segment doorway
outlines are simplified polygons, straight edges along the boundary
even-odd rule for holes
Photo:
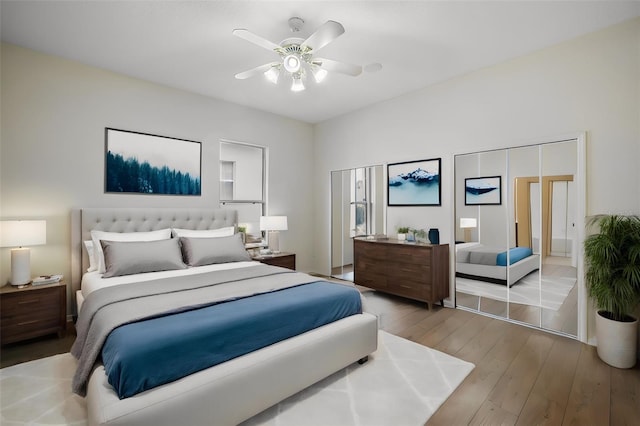
[[[331,230],[331,276],[337,278],[353,282],[353,238],[357,236],[374,235],[378,233],[384,233],[384,202],[383,167],[381,165],[334,171],[331,172]]]

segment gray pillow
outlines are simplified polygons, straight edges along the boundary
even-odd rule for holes
[[[232,236],[226,237],[204,238],[198,238],[180,237],[180,241],[182,248],[184,262],[191,266],[200,266],[212,264],[252,260],[250,256],[246,250],[240,234],[237,233]]]
[[[166,239],[168,240],[126,242],[101,240],[101,244],[104,254],[106,271],[103,276],[104,278],[150,272],[181,269],[185,269],[186,265],[183,262],[179,242],[175,239]]]

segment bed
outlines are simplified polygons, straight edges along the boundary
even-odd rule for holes
[[[525,276],[539,268],[540,258],[538,254],[534,254],[530,248],[522,247],[517,247],[507,250],[500,248],[486,246],[477,242],[456,244],[456,277],[479,280],[504,285],[512,286]]]
[[[377,348],[377,318],[365,312],[352,310],[307,326],[308,330],[290,330],[285,337],[275,337],[276,343],[262,343],[262,347],[250,348],[258,338],[210,337],[195,346],[181,343],[171,349],[160,345],[154,356],[171,365],[193,365],[188,355],[206,345],[241,346],[243,351],[210,367],[198,368],[184,377],[172,376],[147,388],[133,389],[114,383],[114,378],[133,383],[151,382],[168,370],[163,364],[149,367],[146,361],[134,368],[118,366],[113,374],[113,358],[108,350],[112,341],[139,342],[143,337],[151,340],[134,346],[148,352],[157,341],[164,342],[168,338],[152,339],[156,334],[137,327],[155,324],[157,333],[173,332],[178,336],[196,334],[193,330],[183,334],[179,320],[191,324],[229,318],[241,311],[251,321],[244,331],[258,332],[260,338],[270,330],[260,328],[264,323],[283,325],[275,328],[297,328],[299,321],[287,320],[286,316],[265,321],[256,315],[271,315],[281,303],[286,314],[302,300],[309,304],[295,309],[308,311],[324,297],[353,292],[344,285],[319,282],[317,277],[238,258],[234,261],[198,266],[198,259],[213,238],[194,238],[180,236],[183,261],[196,265],[156,272],[138,272],[146,263],[172,257],[157,254],[158,247],[175,249],[176,242],[165,238],[159,240],[114,242],[103,239],[100,245],[104,250],[102,270],[83,273],[82,284],[76,293],[78,309],[78,338],[73,350],[80,359],[74,382],[75,392],[86,393],[89,425],[116,425],[237,424],[354,362],[364,359]],[[91,263],[83,242],[92,240],[90,231],[127,234],[138,232],[154,235],[167,229],[219,231],[236,225],[235,211],[223,209],[84,209],[75,214],[80,229],[72,234],[72,243],[82,272],[90,269]],[[146,367],[150,376],[128,380],[139,367]],[[212,333],[207,323],[199,328],[201,332]],[[232,241],[234,236],[225,236],[215,241]],[[224,321],[216,330],[226,332]],[[227,249],[215,256],[229,256]],[[290,295],[281,300],[279,293]],[[327,309],[317,308],[324,316]],[[129,335],[121,334],[122,330],[133,333]],[[123,267],[126,273],[117,273]]]

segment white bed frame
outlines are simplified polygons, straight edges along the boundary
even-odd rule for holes
[[[517,262],[510,265],[508,269],[508,278],[507,275],[507,266],[502,266],[492,265],[476,264],[460,261],[459,251],[464,245],[464,248],[473,247],[479,243],[456,244],[456,277],[466,278],[494,283],[497,284],[512,286],[525,276],[534,271],[539,269],[540,263],[540,256],[537,254],[533,254]]]
[[[356,361],[364,358],[377,349],[378,319],[370,313],[351,316],[287,340],[199,372],[184,378],[125,399],[120,400],[108,382],[102,365],[98,365],[90,377],[86,399],[89,425],[235,425]],[[236,211],[223,209],[106,209],[84,209],[80,211],[80,230],[72,233],[72,244],[77,256],[83,241],[89,239],[91,229],[113,232],[147,231],[171,227],[190,229],[212,229],[236,224]],[[80,273],[88,268],[88,257],[83,252],[82,257]]]

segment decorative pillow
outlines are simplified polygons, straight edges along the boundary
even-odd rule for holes
[[[173,238],[180,237],[205,238],[218,237],[225,237],[234,235],[236,229],[232,226],[215,229],[205,230],[196,230],[173,228],[172,231]]]
[[[86,240],[85,242],[84,240],[84,245],[87,252],[87,254],[89,261],[89,266],[86,272],[90,272],[98,270],[97,269],[94,250],[93,248],[93,244],[92,240]]]
[[[239,233],[228,237],[202,238],[196,238],[180,237],[181,244],[184,262],[191,266],[200,266],[221,263],[243,261],[248,261],[252,259],[246,250]]]
[[[164,239],[166,240],[135,242],[128,241],[124,242],[101,240],[101,245],[103,249],[106,271],[103,275],[104,278],[141,273],[181,269],[185,269],[186,267],[182,260],[182,256],[178,240],[176,239]]]
[[[105,272],[104,254],[99,240],[116,241],[154,241],[172,238],[171,237],[171,228],[166,228],[157,231],[139,232],[124,233],[116,232],[109,232],[94,230],[91,231],[91,236],[92,238],[97,270],[101,273]]]

